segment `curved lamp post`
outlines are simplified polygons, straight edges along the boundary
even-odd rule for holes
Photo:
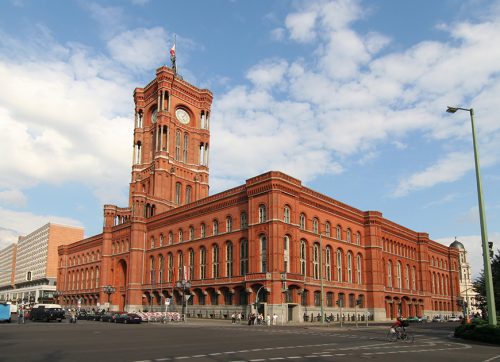
[[[473,108],[452,107],[448,106],[446,112],[450,113],[454,113],[458,110],[461,110],[469,112],[471,120],[475,165],[477,188],[480,221],[482,242],[483,260],[484,274],[488,312],[488,319],[489,325],[496,326],[497,322],[494,296],[493,291],[493,285],[491,267],[489,256],[489,251],[486,222],[485,211],[483,202],[482,181],[481,183],[480,169],[479,156],[476,141],[476,135],[474,121],[474,112]]]

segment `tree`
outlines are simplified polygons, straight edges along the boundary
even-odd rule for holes
[[[500,310],[500,249],[497,249],[497,253],[493,256],[491,264],[492,277],[493,281],[493,290],[497,315]],[[473,285],[474,289],[478,294],[476,298],[478,308],[482,310],[483,318],[486,318],[487,313],[486,290],[484,272],[484,268],[479,277],[474,281]]]

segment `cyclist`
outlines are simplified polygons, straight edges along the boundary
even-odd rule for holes
[[[397,319],[395,323],[391,326],[391,332],[396,334],[397,338],[400,338],[401,332],[402,331],[404,331],[404,325],[403,320],[401,317],[397,317]]]

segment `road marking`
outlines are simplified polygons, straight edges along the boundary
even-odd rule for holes
[[[500,358],[500,355],[496,355],[498,356],[495,356],[486,360],[482,361],[484,362],[488,362],[498,358]]]

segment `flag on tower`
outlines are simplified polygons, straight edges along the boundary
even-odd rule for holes
[[[170,50],[170,53],[171,57],[175,57],[175,45],[176,47],[175,43],[174,43]]]

